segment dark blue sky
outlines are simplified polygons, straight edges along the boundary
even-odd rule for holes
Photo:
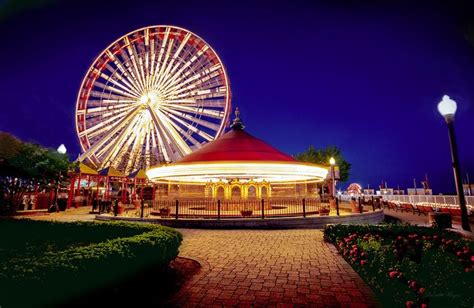
[[[248,131],[287,153],[292,154],[303,151],[310,145],[318,147],[337,144],[353,166],[350,181],[377,187],[383,179],[391,186],[412,187],[414,178],[420,181],[427,172],[435,192],[452,192],[454,188],[446,126],[435,108],[444,93],[458,101],[456,124],[463,174],[469,172],[474,180],[474,48],[465,38],[466,23],[474,9],[462,6],[462,0],[448,6],[428,1],[315,1],[311,2],[281,1],[112,1],[43,1],[31,6],[35,1],[17,1],[27,9],[9,10],[5,1],[0,1],[0,33],[2,40],[0,47],[0,103],[0,130],[10,132],[25,140],[38,142],[46,146],[56,147],[64,142],[71,153],[80,153],[74,125],[74,111],[77,92],[86,71],[96,55],[115,39],[128,32],[147,25],[170,24],[186,28],[204,38],[216,51],[224,62],[230,78],[234,105],[240,107]]]

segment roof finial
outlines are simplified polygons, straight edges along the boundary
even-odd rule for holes
[[[243,130],[245,127],[243,123],[240,118],[240,112],[238,107],[236,107],[235,112],[235,116],[233,122],[230,127],[235,130]]]

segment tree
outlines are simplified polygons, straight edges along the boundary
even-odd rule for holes
[[[295,154],[295,160],[328,166],[329,166],[329,161],[332,156],[335,159],[340,171],[340,181],[343,182],[347,181],[349,177],[351,166],[351,164],[345,160],[340,149],[335,146],[328,146],[324,148],[320,149],[316,149],[314,146],[310,146],[307,150],[301,153]]]
[[[3,211],[7,210],[8,214],[14,214],[17,210],[22,201],[25,194],[36,190],[55,189],[59,182],[61,174],[66,175],[68,171],[72,166],[67,155],[58,153],[56,150],[42,147],[36,144],[22,142],[13,136],[7,133],[0,132],[0,205]]]
[[[22,144],[22,142],[15,137],[10,134],[6,133],[0,131],[0,176],[12,175],[13,171],[11,166],[9,164],[9,160],[20,152]]]

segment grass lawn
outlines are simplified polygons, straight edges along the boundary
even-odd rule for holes
[[[337,225],[327,227],[324,232],[326,241],[333,243],[344,258],[372,288],[384,307],[472,307],[474,303],[474,243],[464,240],[454,233],[442,231],[432,228],[398,225],[368,226],[349,226]]]
[[[170,228],[154,225],[127,223],[107,223],[85,222],[69,223],[23,220],[1,220],[0,225],[0,291],[1,305],[9,306],[42,305],[57,304],[125,278],[150,266],[165,266],[177,256],[182,237],[180,233]]]

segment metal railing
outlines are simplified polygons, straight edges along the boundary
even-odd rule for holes
[[[339,215],[339,209],[338,205],[321,202],[319,198],[285,199],[281,198],[272,198],[268,199],[238,200],[191,199],[180,199],[174,200],[170,199],[154,200],[143,200],[139,206],[135,205],[126,205],[121,213],[116,212],[120,215],[139,217],[157,217],[175,219],[193,218],[198,219],[216,219],[255,218],[261,219],[283,217],[302,217],[318,215]]]
[[[414,205],[424,205],[429,204],[434,207],[459,207],[458,197],[454,195],[377,195],[373,196],[365,195],[360,197],[365,199],[373,197],[376,198],[381,198],[385,201],[390,201],[400,203],[406,203]],[[466,203],[470,208],[474,207],[474,196],[465,196]],[[358,198],[359,196],[356,197],[347,195],[342,195],[338,197],[344,201],[349,201],[353,198]]]

